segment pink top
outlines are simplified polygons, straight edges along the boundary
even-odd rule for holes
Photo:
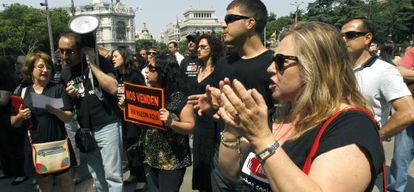
[[[414,47],[410,47],[412,48],[408,49],[403,57],[400,62],[400,64],[407,67],[411,69],[414,69]]]

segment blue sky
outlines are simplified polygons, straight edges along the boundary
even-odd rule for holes
[[[165,28],[168,23],[176,21],[176,18],[181,19],[183,18],[182,14],[190,8],[211,8],[216,10],[216,14],[219,18],[223,18],[225,14],[225,9],[231,0],[119,0],[124,4],[130,7],[138,8],[135,19],[136,29],[138,30],[142,28],[144,22],[145,22],[150,32],[153,36],[158,38],[161,31]],[[269,12],[274,12],[278,16],[282,16],[287,15],[295,10],[297,8],[291,4],[299,3],[301,9],[305,9],[309,2],[313,2],[315,0],[262,0],[267,7]],[[0,0],[0,10],[4,10],[2,4],[8,4],[17,3],[29,5],[37,8],[41,8],[39,4],[45,0]],[[48,0],[49,4],[49,7],[69,7],[71,0]],[[88,4],[92,2],[92,0],[74,0],[75,6]],[[110,2],[110,0],[101,0],[104,2]],[[116,0],[112,1],[116,3]]]

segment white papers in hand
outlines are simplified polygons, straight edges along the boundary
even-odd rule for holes
[[[53,107],[59,109],[64,107],[62,98],[54,98],[39,94],[33,93],[31,93],[32,105],[36,108],[41,108],[45,109],[47,104]]]

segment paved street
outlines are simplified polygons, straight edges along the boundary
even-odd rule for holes
[[[31,180],[27,180],[27,181],[17,186],[10,186],[12,179],[6,179],[0,180],[0,192],[31,192],[33,191],[32,187]],[[76,186],[76,191],[83,192],[93,192],[92,187],[92,183],[90,177],[87,172],[86,167],[82,166],[82,177],[84,181],[80,183]],[[188,192],[193,191],[191,188],[191,183],[192,167],[187,169],[183,184],[180,191],[184,192]],[[410,192],[414,191],[414,164],[412,163],[409,170],[410,174],[408,181],[408,185],[406,191],[406,192]],[[387,142],[383,144],[386,152],[387,166],[388,167],[391,160],[393,148],[393,142]],[[136,187],[133,185],[125,185],[125,191],[128,192],[132,191]],[[127,178],[129,174],[127,171],[124,175],[124,178]],[[373,190],[374,192],[381,191],[377,188]],[[62,190],[56,189],[53,191],[59,192]],[[84,158],[81,158],[81,161],[84,162]],[[82,164],[85,165],[85,163]],[[58,188],[60,187],[55,187]]]

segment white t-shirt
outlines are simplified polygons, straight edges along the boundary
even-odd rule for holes
[[[177,51],[175,54],[176,59],[180,67],[181,63],[181,62],[184,58],[184,56],[182,55]]]
[[[368,103],[372,106],[375,114],[375,119],[380,123],[380,127],[386,123],[392,107],[392,101],[399,98],[406,96],[410,96],[411,94],[409,90],[403,80],[402,76],[394,65],[386,62],[380,59],[376,56],[372,56],[368,61],[354,69],[355,74],[360,90],[366,99]]]

